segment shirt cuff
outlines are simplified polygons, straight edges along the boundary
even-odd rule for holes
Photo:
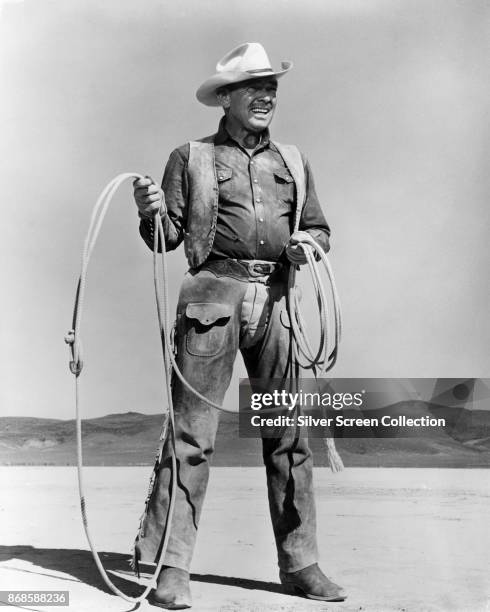
[[[330,243],[329,236],[325,230],[313,228],[306,230],[312,237],[322,248],[325,253],[328,253],[330,249]]]

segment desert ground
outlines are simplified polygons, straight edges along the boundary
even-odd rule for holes
[[[337,475],[324,468],[316,468],[315,476],[321,565],[329,576],[345,587],[349,595],[345,602],[326,604],[284,594],[279,585],[271,527],[268,515],[264,471],[260,468],[235,468],[216,467],[212,471],[192,572],[193,610],[218,612],[369,611],[490,611],[489,530],[490,470],[479,469],[349,468]],[[76,472],[74,467],[0,467],[1,504],[0,590],[69,590],[71,611],[95,611],[158,610],[145,601],[137,608],[112,594],[102,582],[89,551],[80,517]],[[130,572],[127,561],[145,497],[150,471],[149,467],[90,467],[85,470],[87,508],[91,531],[106,568],[119,573],[115,583],[132,595],[142,592],[137,580]],[[28,610],[59,610],[64,608],[29,606]]]

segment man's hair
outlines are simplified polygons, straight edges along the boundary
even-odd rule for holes
[[[226,95],[230,90],[231,92],[231,86],[221,86],[216,90],[216,94],[219,95]]]

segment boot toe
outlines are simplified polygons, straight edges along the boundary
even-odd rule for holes
[[[281,583],[285,586],[288,591],[292,593],[299,593],[310,599],[333,602],[344,601],[347,597],[345,590],[325,576],[316,563],[308,567],[298,571],[289,573],[281,571],[280,576]]]

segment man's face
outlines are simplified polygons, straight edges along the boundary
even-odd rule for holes
[[[228,110],[228,117],[235,122],[248,131],[259,133],[266,129],[269,125],[272,119],[276,105],[277,87],[277,80],[274,78],[263,78],[250,80],[238,85],[224,95],[222,99],[224,108]]]

